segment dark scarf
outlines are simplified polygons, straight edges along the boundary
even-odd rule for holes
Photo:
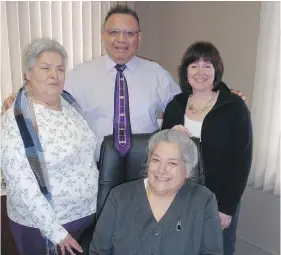
[[[24,144],[25,152],[27,158],[31,168],[37,180],[41,192],[51,205],[53,208],[52,200],[52,196],[50,192],[50,188],[48,176],[47,177],[46,163],[45,163],[43,150],[40,141],[39,136],[39,132],[35,114],[33,104],[30,99],[30,93],[28,92],[28,88],[25,84],[20,90],[15,100],[14,107],[14,114],[17,125],[19,129],[22,140]],[[64,91],[61,95],[73,108],[84,117],[82,112],[80,108],[77,104],[72,96],[68,92]],[[46,254],[48,254],[55,251],[55,245],[49,240],[46,238]]]

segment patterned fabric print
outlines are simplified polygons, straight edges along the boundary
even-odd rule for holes
[[[40,141],[43,148],[49,178],[53,200],[53,209],[41,192],[36,179],[30,167],[26,157],[23,145],[13,114],[13,110],[8,110],[2,120],[2,163],[4,179],[7,183],[7,207],[9,217],[14,221],[20,224],[31,227],[39,228],[45,236],[54,243],[60,242],[68,234],[61,225],[89,215],[95,212],[98,182],[98,172],[94,158],[94,154],[96,145],[96,138],[88,125],[75,109],[62,99],[63,111],[59,112],[48,109],[41,105],[34,104],[35,112],[39,129]]]

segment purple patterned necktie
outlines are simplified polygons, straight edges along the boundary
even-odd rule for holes
[[[127,65],[116,65],[115,67],[118,71],[116,75],[115,85],[114,106],[114,119],[113,128],[114,144],[114,148],[118,151],[121,156],[125,156],[131,148],[131,127],[130,123],[129,102],[129,97],[127,83],[126,79],[123,72]]]

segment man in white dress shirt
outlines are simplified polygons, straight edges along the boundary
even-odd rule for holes
[[[86,114],[86,118],[92,127],[97,137],[98,141],[96,153],[96,159],[99,159],[100,146],[105,136],[113,133],[114,97],[115,80],[117,71],[115,67],[116,64],[122,65],[126,64],[124,75],[127,81],[129,100],[131,129],[133,133],[147,133],[156,131],[158,129],[157,118],[159,111],[164,111],[167,104],[172,98],[176,94],[180,93],[180,89],[168,72],[157,63],[137,57],[136,53],[140,43],[141,35],[139,20],[136,12],[127,7],[119,5],[111,9],[106,17],[102,33],[102,37],[103,43],[108,55],[102,56],[90,61],[78,65],[76,68],[69,72],[66,78],[65,89],[71,93]]]
[[[72,70],[67,73],[65,84],[65,89],[70,92],[85,113],[85,117],[95,133],[97,138],[96,160],[99,160],[100,147],[105,135],[113,134],[114,102],[114,92],[116,75],[117,71],[115,67],[116,64],[122,65],[126,64],[124,75],[127,81],[129,100],[131,129],[132,133],[147,133],[156,131],[159,127],[157,122],[157,118],[160,112],[164,112],[167,103],[177,94],[181,92],[180,88],[174,81],[171,75],[162,67],[158,63],[135,56],[141,40],[141,33],[139,19],[135,11],[124,5],[117,5],[110,10],[106,16],[103,28],[102,35],[103,44],[108,54],[78,65]],[[13,104],[14,95],[6,99],[2,108],[2,113]],[[246,101],[242,93],[233,91],[242,97]]]

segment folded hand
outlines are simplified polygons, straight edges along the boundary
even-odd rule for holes
[[[219,212],[219,218],[220,216],[222,230],[223,230],[229,227],[230,224],[232,219],[232,216],[227,215],[223,213]]]
[[[72,236],[68,234],[65,239],[64,239],[57,245],[60,247],[62,255],[66,255],[65,254],[66,249],[71,255],[76,255],[76,253],[71,249],[73,248],[80,253],[84,252],[83,251],[79,244],[77,242]]]
[[[182,125],[175,125],[172,129],[172,130],[176,130],[184,132],[186,134],[191,137],[192,135],[188,129]]]

